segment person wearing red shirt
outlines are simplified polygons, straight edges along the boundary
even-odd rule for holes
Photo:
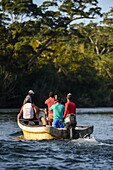
[[[63,118],[64,120],[68,114],[76,114],[76,105],[71,101],[72,97],[72,95],[73,94],[69,93],[66,98],[67,98],[67,103],[65,105],[65,110]]]
[[[53,111],[50,110],[50,108],[54,103],[55,105],[54,93],[52,92],[49,93],[49,98],[45,101],[45,105],[46,103],[48,107],[48,120],[50,124],[51,125],[52,125],[53,119]]]

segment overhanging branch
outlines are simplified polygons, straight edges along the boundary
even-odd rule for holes
[[[67,25],[71,23],[73,21],[80,19],[85,19],[83,18],[88,19],[96,19],[94,17],[90,17],[80,16],[81,17],[76,17],[72,19],[69,19],[71,20],[67,22]]]
[[[38,50],[37,54],[30,59],[25,66],[23,70],[23,73],[30,68],[30,67],[41,54],[43,51],[47,49],[47,47],[51,45],[52,44],[52,40],[55,36],[55,34],[45,42],[41,48],[41,49]]]

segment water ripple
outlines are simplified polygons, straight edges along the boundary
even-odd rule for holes
[[[113,138],[112,122],[111,115],[101,114],[96,115],[96,116],[92,114],[78,115],[77,120],[79,122],[83,125],[94,124],[94,136],[89,139],[67,140],[69,139],[63,140],[53,140],[31,141],[33,140],[28,141],[24,140],[22,136],[21,132],[16,122],[16,115],[11,115],[7,120],[5,114],[1,115],[0,126],[1,131],[0,136],[0,164],[1,170],[7,170],[11,169],[20,170],[32,170],[36,169],[47,170],[59,170],[64,169],[73,170],[77,169],[78,170],[103,170],[101,169],[109,170],[113,169],[113,142],[112,138]]]

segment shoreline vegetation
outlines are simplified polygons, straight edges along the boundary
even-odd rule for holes
[[[44,102],[48,97],[49,92],[52,91],[63,99],[64,103],[67,94],[71,92],[73,96],[73,102],[76,103],[77,108],[82,107],[113,107],[113,8],[110,8],[109,13],[101,13],[101,9],[96,0],[78,1],[57,0],[45,1],[40,5],[30,0],[21,0],[21,2],[14,0],[10,0],[4,4],[4,0],[0,0],[0,5],[0,108],[12,108],[21,107],[24,99],[27,94],[28,90],[32,89],[35,93],[34,99],[34,103],[41,108],[45,108]],[[97,15],[102,18],[101,23],[95,23],[92,21]],[[76,21],[87,18],[89,19],[89,23],[85,24],[81,22],[78,25]]]

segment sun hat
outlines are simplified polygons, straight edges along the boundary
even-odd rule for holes
[[[29,94],[35,94],[33,90],[29,90],[28,93]]]

